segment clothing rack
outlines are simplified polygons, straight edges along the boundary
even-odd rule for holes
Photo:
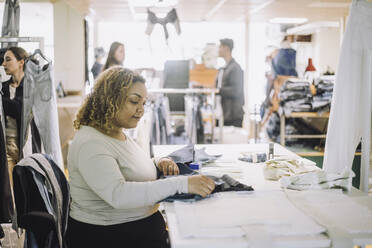
[[[216,94],[219,93],[219,89],[207,88],[188,88],[184,89],[180,88],[164,88],[162,89],[148,89],[148,93],[151,94],[184,94],[189,95],[206,94],[210,94],[212,98],[212,109],[215,110],[216,104]],[[215,112],[214,110],[212,113],[212,119],[211,138],[211,142],[214,143],[214,124],[216,119]],[[222,123],[219,123],[220,129],[220,137],[222,140],[222,127],[223,127]]]
[[[7,42],[32,42],[39,43],[39,48],[43,53],[44,51],[44,37],[0,37],[0,43]]]

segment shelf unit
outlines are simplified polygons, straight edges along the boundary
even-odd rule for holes
[[[308,139],[318,138],[323,139],[321,138],[326,138],[326,134],[315,134],[317,135],[310,134],[306,134],[286,135],[285,132],[285,122],[287,118],[329,118],[329,112],[325,112],[321,114],[320,114],[316,112],[294,112],[287,116],[286,117],[283,113],[280,117],[280,144],[285,147],[285,140],[289,138]]]

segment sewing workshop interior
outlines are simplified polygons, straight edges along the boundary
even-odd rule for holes
[[[305,248],[372,248],[372,0],[0,0],[0,248]]]

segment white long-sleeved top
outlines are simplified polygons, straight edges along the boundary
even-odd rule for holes
[[[171,178],[156,180],[156,169],[154,163],[136,143],[129,137],[124,141],[117,140],[102,133],[91,127],[86,126],[82,126],[77,132],[72,142],[69,147],[68,156],[68,167],[70,179],[71,200],[70,216],[79,221],[91,224],[100,225],[110,225],[128,222],[144,218],[149,216],[156,212],[158,207],[157,202],[165,198],[178,192],[187,193],[188,189],[188,184],[187,177],[183,176],[179,176]]]

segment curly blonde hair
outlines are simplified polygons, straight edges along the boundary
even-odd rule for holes
[[[145,83],[145,79],[141,76],[128,69],[119,66],[115,66],[101,73],[95,83],[93,90],[86,98],[78,113],[74,122],[74,128],[79,130],[82,125],[93,127],[103,131],[107,134],[111,134],[117,127],[115,124],[116,113],[120,110],[120,106],[126,101],[128,89],[134,84],[138,82]]]

